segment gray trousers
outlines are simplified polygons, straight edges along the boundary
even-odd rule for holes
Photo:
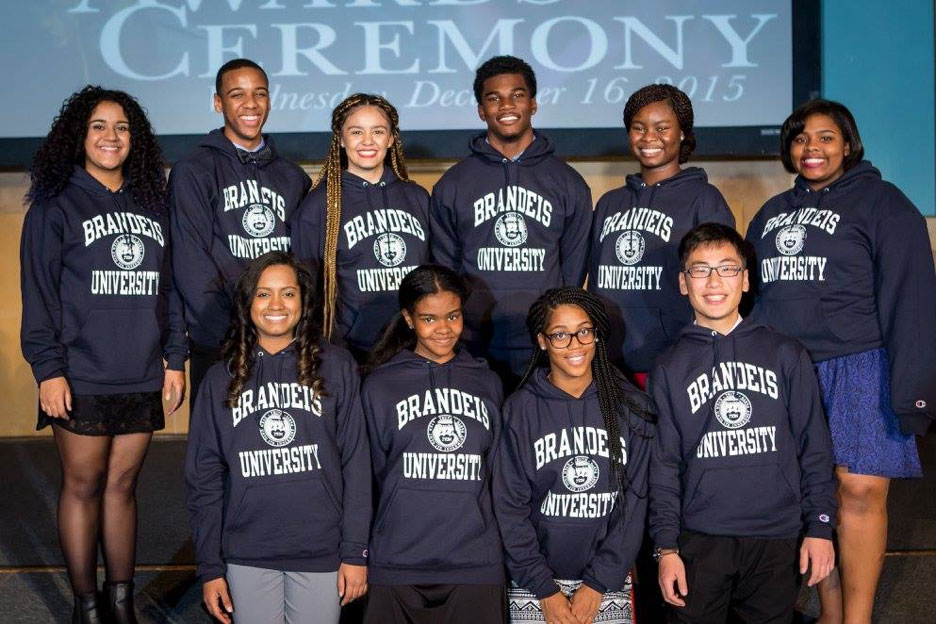
[[[337,624],[340,616],[340,604],[337,588],[337,571],[324,573],[288,572],[238,565],[228,564],[226,577],[234,607],[233,617],[235,624],[297,624],[301,623],[316,624]]]

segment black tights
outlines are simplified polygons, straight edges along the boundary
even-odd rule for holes
[[[53,430],[63,469],[62,488],[58,504],[58,522],[60,542],[72,588],[77,595],[95,592],[97,584],[97,553],[99,538],[104,555],[106,579],[112,582],[131,581],[134,575],[137,520],[135,490],[138,476],[152,436],[148,433],[113,436],[91,436],[76,434],[55,425]]]

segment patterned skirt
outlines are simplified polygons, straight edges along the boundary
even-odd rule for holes
[[[891,406],[889,361],[885,349],[875,349],[819,362],[816,366],[818,380],[831,434],[836,465],[847,467],[850,473],[893,478],[917,478],[923,476],[915,436],[901,433],[898,419]]]
[[[628,574],[623,588],[619,591],[610,591],[604,594],[598,612],[593,621],[596,624],[633,624],[633,595],[631,578]],[[531,593],[513,583],[507,589],[509,618],[510,623],[545,623],[539,600]],[[583,581],[556,580],[563,594],[570,598],[581,585]]]

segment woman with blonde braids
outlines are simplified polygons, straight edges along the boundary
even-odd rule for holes
[[[332,111],[332,144],[318,179],[292,220],[291,231],[293,250],[299,259],[308,263],[320,277],[323,295],[323,330],[326,337],[348,348],[360,362],[375,342],[382,327],[397,311],[397,293],[400,281],[412,269],[427,262],[429,254],[428,192],[408,178],[400,136],[398,112],[386,99],[378,95],[358,93],[348,97]]]

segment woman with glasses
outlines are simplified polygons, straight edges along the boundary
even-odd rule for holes
[[[531,306],[526,323],[535,352],[517,391],[505,403],[503,419],[505,426],[494,468],[494,502],[512,582],[508,590],[510,621],[570,624],[593,621],[600,610],[604,622],[631,622],[633,617],[627,575],[641,543],[645,520],[647,471],[653,427],[649,397],[634,388],[609,360],[606,344],[610,319],[598,297],[575,286],[549,289]]]
[[[781,158],[787,171],[798,174],[792,189],[769,200],[751,222],[746,236],[757,252],[760,286],[754,313],[764,323],[803,342],[815,364],[833,441],[840,506],[838,522],[839,572],[820,585],[824,622],[869,622],[886,543],[887,525],[886,500],[890,479],[923,476],[914,436],[924,434],[936,411],[936,277],[924,219],[908,199],[867,161],[855,120],[845,105],[816,99],[801,106],[788,117],[781,129]]]
[[[639,173],[627,175],[624,186],[608,192],[597,203],[592,226],[588,289],[602,298],[612,317],[609,356],[642,387],[646,384],[646,373],[658,355],[675,340],[682,327],[692,319],[691,311],[677,288],[678,263],[677,246],[683,235],[701,222],[716,222],[734,227],[734,218],[723,196],[708,180],[705,171],[698,167],[684,167],[696,145],[692,104],[687,95],[672,85],[652,84],[637,90],[627,101],[623,114],[630,152],[639,162]]]

